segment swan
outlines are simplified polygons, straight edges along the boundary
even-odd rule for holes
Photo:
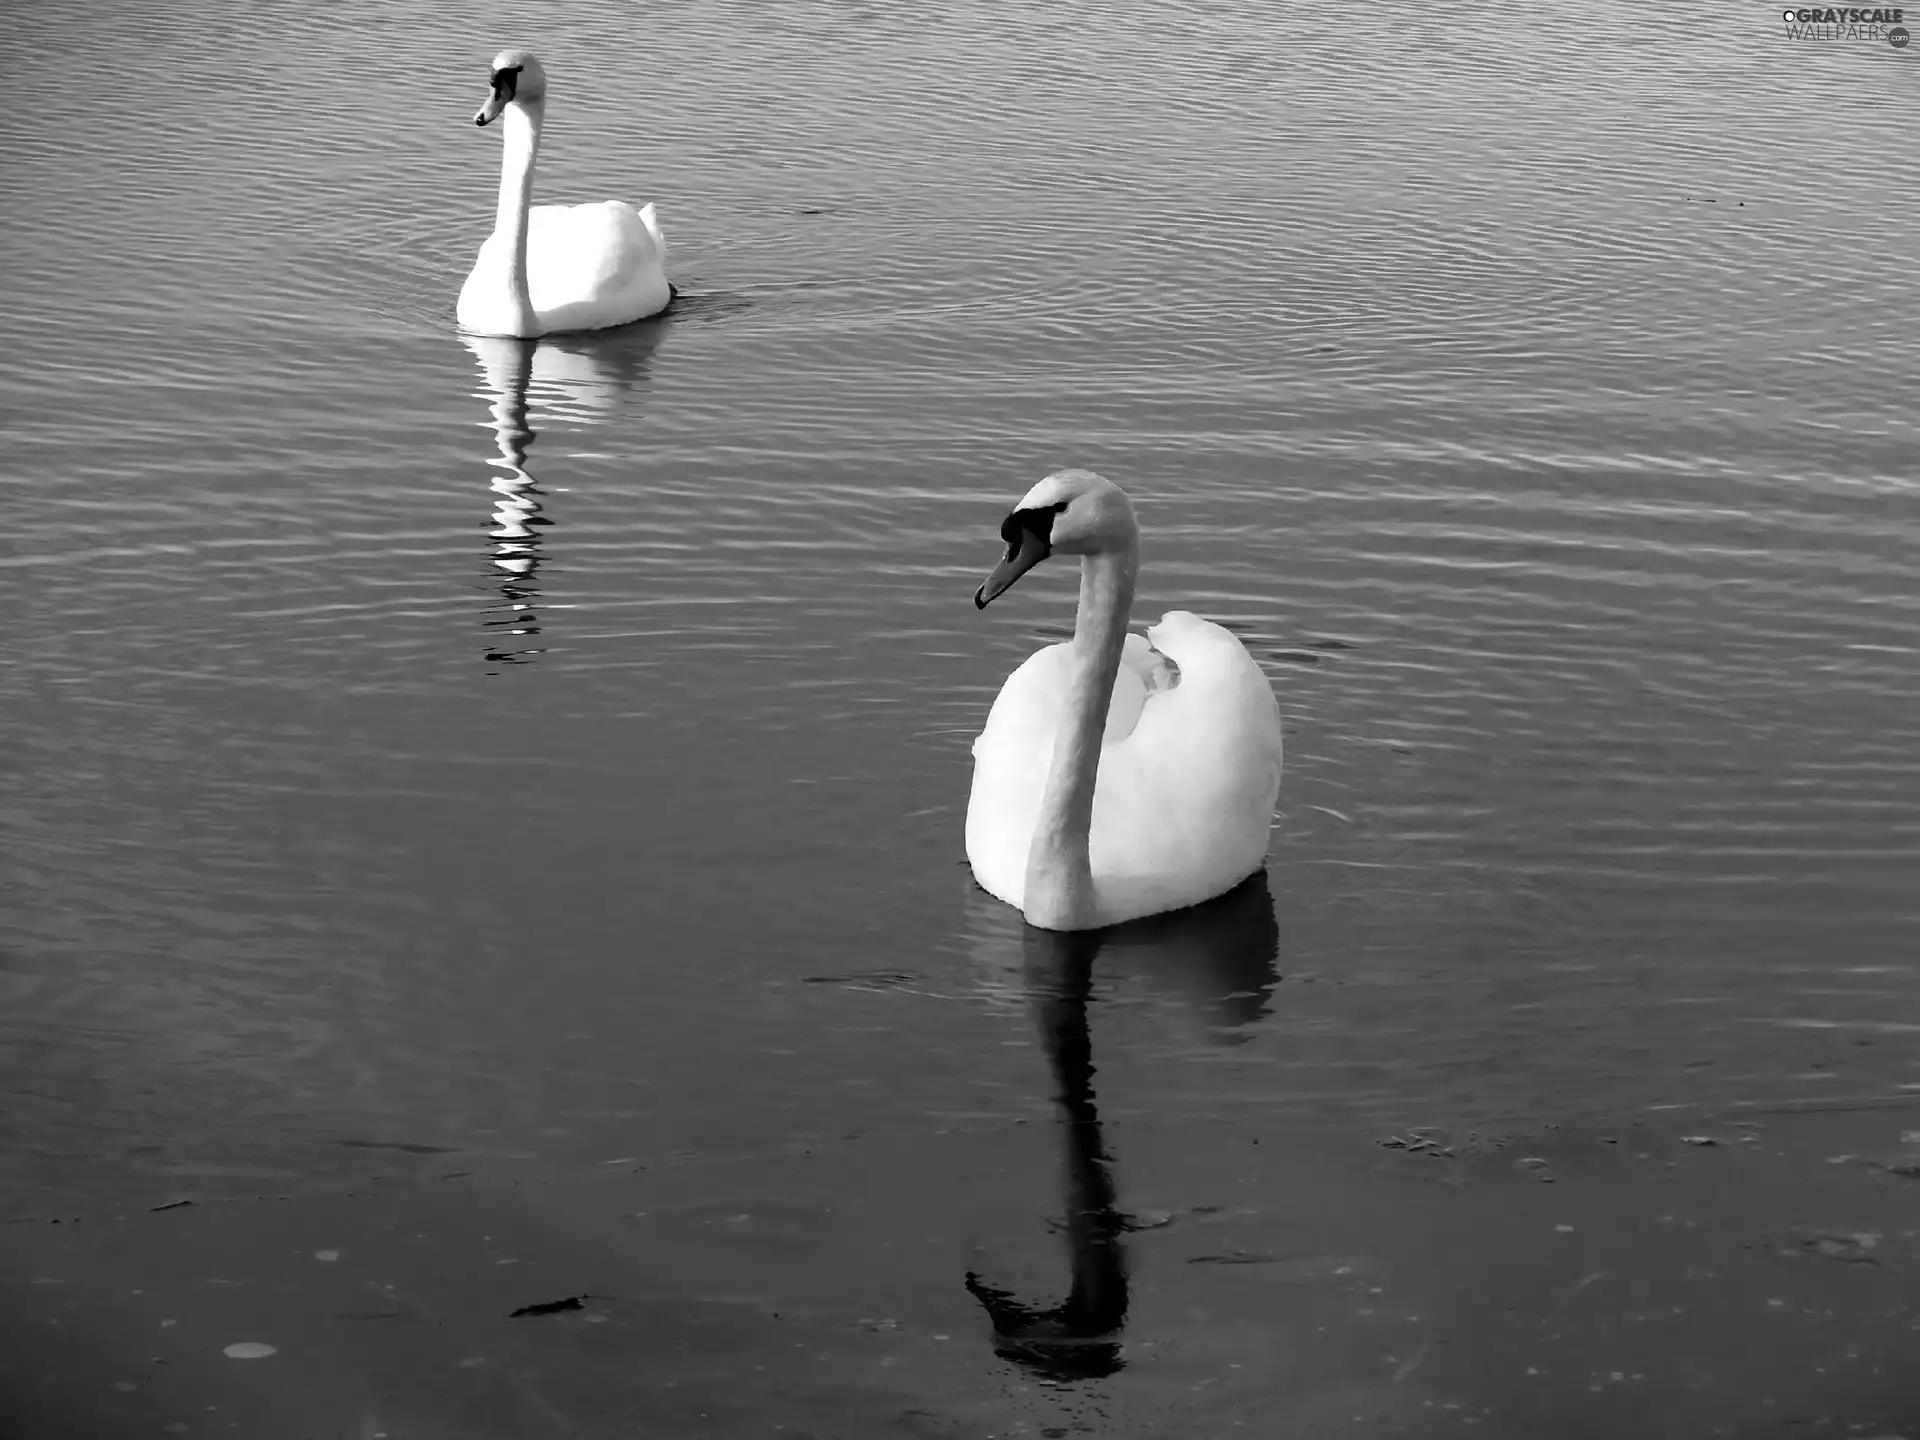
[[[974,773],[966,821],[967,856],[978,883],[1042,930],[1093,930],[1198,904],[1232,889],[1264,865],[1283,762],[1278,702],[1264,674],[1234,634],[1187,611],[1169,612],[1142,637],[1127,631],[1138,566],[1138,530],[1131,502],[1121,488],[1092,471],[1073,469],[1049,474],[1024,497],[1000,526],[1007,553],[974,595],[982,609],[1031,568],[1055,553],[1081,556],[1080,597],[1074,639],[1037,651],[1007,678],[973,747]]]
[[[456,318],[463,329],[486,336],[532,338],[551,333],[604,329],[660,313],[675,296],[664,272],[665,244],[652,204],[637,208],[621,201],[530,207],[534,166],[544,120],[547,81],[540,61],[529,51],[509,48],[493,58],[488,99],[473,117],[480,127],[504,115],[504,144],[496,221],[459,295]]]

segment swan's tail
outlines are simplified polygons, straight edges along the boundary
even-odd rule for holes
[[[1158,625],[1147,627],[1147,636],[1154,649],[1168,656],[1180,670],[1180,684],[1212,693],[1245,723],[1247,734],[1257,737],[1261,747],[1270,750],[1277,779],[1283,749],[1283,728],[1271,682],[1237,636],[1226,628],[1186,611],[1167,612]]]
[[[666,239],[659,223],[654,202],[636,208],[636,213],[658,248],[663,261],[666,253]]]

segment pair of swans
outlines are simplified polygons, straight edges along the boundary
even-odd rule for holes
[[[1196,905],[1229,891],[1264,865],[1282,766],[1281,726],[1274,694],[1262,671],[1231,632],[1186,611],[1170,612],[1143,637],[1127,633],[1138,568],[1138,529],[1131,504],[1120,488],[1088,470],[1064,470],[1044,478],[1001,526],[1007,554],[974,597],[982,608],[1050,554],[1077,555],[1081,561],[1080,603],[1074,638],[1033,654],[1005,683],[973,748],[975,768],[966,824],[966,850],[978,883],[1040,929],[1081,932]],[[663,311],[675,294],[664,273],[665,243],[651,205],[531,206],[532,180],[548,92],[544,69],[529,51],[508,49],[494,58],[478,126],[504,116],[505,141],[496,222],[459,297],[458,323],[478,334],[522,338],[622,325]]]

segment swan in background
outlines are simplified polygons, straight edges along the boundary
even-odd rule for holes
[[[1037,651],[1007,679],[973,748],[975,767],[966,825],[967,855],[978,883],[1041,929],[1066,931],[1095,929],[1200,903],[1234,888],[1264,864],[1283,763],[1278,703],[1264,674],[1234,634],[1185,610],[1170,612],[1142,638],[1127,632],[1138,567],[1138,529],[1131,503],[1119,486],[1088,470],[1065,470],[1047,476],[1025,496],[1000,527],[1007,553],[974,596],[981,609],[1054,552],[1081,556],[1081,589],[1074,639]]]
[[[492,61],[489,97],[474,117],[480,127],[504,115],[502,168],[495,228],[483,245],[458,299],[457,317],[460,327],[481,335],[528,338],[556,332],[587,331],[625,324],[664,311],[675,294],[664,273],[665,241],[651,204],[640,208],[619,201],[531,207],[534,167],[544,120],[547,83],[540,61],[529,51],[510,48]]]

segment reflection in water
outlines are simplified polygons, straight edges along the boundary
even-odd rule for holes
[[[623,398],[643,388],[650,358],[665,333],[663,321],[648,321],[609,332],[532,341],[462,334],[460,338],[477,359],[487,388],[499,457],[490,462],[502,472],[489,480],[496,501],[489,533],[499,601],[489,603],[483,625],[489,636],[485,657],[490,665],[525,665],[545,649],[525,642],[542,632],[535,607],[540,595],[536,572],[543,557],[541,529],[555,523],[542,512],[545,496],[526,467],[527,452],[537,434],[530,425],[530,399],[538,399],[551,417],[595,424]]]
[[[1278,934],[1264,870],[1224,897],[1192,909],[1094,932],[1050,932],[1022,925],[1025,985],[1050,1067],[1064,1146],[1066,1234],[1071,1283],[1066,1301],[1049,1309],[1029,1306],[970,1271],[965,1283],[992,1321],[995,1353],[1053,1381],[1100,1378],[1118,1372],[1129,1297],[1123,1216],[1095,1103],[1091,1038],[1087,1015],[1095,958],[1104,957],[1109,972],[1144,976],[1156,989],[1170,990],[1202,1014],[1224,1039],[1239,1041],[1237,1030],[1264,1017],[1275,985]]]
[[[497,499],[492,518],[493,560],[501,601],[489,603],[482,625],[488,633],[487,663],[509,666],[528,663],[544,648],[517,644],[521,638],[538,636],[541,628],[534,608],[539,592],[535,573],[540,559],[540,528],[553,523],[540,513],[542,493],[525,467],[526,450],[536,436],[527,423],[527,394],[537,342],[503,338],[463,336],[470,347],[480,354],[483,371],[494,396],[491,408],[500,457],[495,463],[504,473],[493,476],[489,484]]]
[[[1116,1372],[1122,1364],[1118,1339],[1128,1307],[1127,1265],[1121,1238],[1124,1226],[1094,1101],[1091,1044],[1086,1012],[1094,958],[1100,948],[1100,932],[1050,932],[1027,927],[1023,937],[1029,991],[1052,1074],[1065,1148],[1066,1231],[1072,1284],[1066,1301],[1048,1310],[1026,1306],[969,1271],[966,1287],[982,1303],[993,1325],[995,1353],[1054,1379],[1096,1378]]]

